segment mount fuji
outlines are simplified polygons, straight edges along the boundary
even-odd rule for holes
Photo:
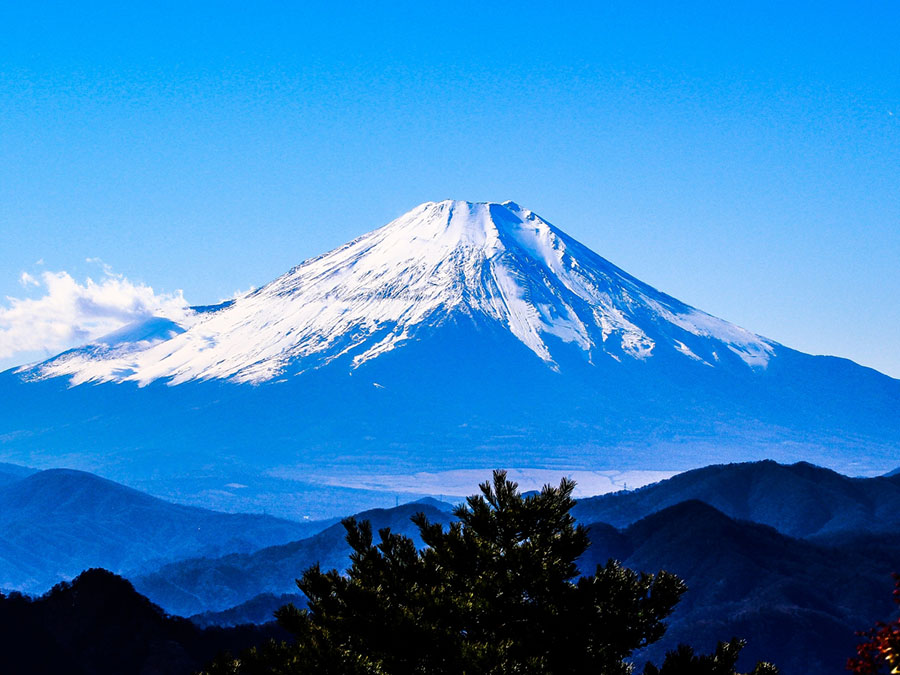
[[[43,362],[0,374],[0,458],[36,466],[60,465],[90,470],[171,496],[198,500],[198,486],[187,477],[208,476],[207,494],[219,477],[242,475],[346,485],[348,477],[508,466],[580,470],[683,470],[716,461],[770,458],[786,462],[805,460],[859,474],[894,469],[900,449],[900,382],[845,359],[807,355],[702,312],[634,278],[517,203],[427,202],[383,227],[298,266],[265,286],[222,304],[195,308],[186,322],[155,316]]]
[[[533,213],[514,204],[478,204],[448,201],[424,204],[395,221],[336,250],[306,262],[271,283],[198,322],[187,331],[162,319],[151,319],[145,330],[128,329],[99,342],[119,349],[76,351],[53,359],[32,371],[38,377],[69,375],[72,383],[133,380],[141,384],[164,378],[173,384],[212,377],[257,383],[327,365],[345,356],[351,370],[448,323],[465,319],[475,324],[488,323],[511,334],[551,368],[559,369],[550,347],[556,342],[576,347],[589,365],[599,358],[645,360],[662,351],[674,352],[710,367],[735,355],[750,367],[766,367],[776,344],[669,298],[623,272]]]

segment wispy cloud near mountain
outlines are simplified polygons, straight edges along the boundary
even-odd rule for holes
[[[171,293],[159,293],[144,283],[131,281],[104,264],[102,277],[97,280],[87,276],[82,283],[66,271],[43,271],[37,274],[22,272],[20,279],[24,297],[6,297],[0,304],[0,368],[11,366],[88,342],[137,320],[153,316],[161,316],[177,321],[191,312],[181,290]]]

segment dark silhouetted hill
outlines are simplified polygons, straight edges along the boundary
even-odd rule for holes
[[[223,650],[238,652],[272,637],[282,637],[275,625],[201,629],[186,619],[170,617],[134,590],[129,582],[105,570],[93,569],[80,574],[73,582],[59,585],[35,601],[20,595],[0,596],[0,652],[2,659],[0,670],[6,675],[31,675],[41,673],[64,673],[68,675],[186,675],[197,671]]]
[[[836,675],[844,671],[845,659],[854,653],[855,631],[878,618],[887,618],[892,610],[890,573],[893,567],[891,559],[871,559],[850,548],[838,549],[786,536],[767,526],[731,518],[704,502],[689,500],[659,511],[618,532],[605,523],[590,526],[592,545],[580,562],[583,570],[593,570],[594,565],[615,557],[631,568],[650,572],[665,569],[685,579],[689,588],[671,618],[666,637],[641,656],[656,661],[681,641],[708,652],[718,640],[739,636],[749,641],[741,662],[749,669],[758,660],[772,660],[785,675],[803,675],[811,672]]]

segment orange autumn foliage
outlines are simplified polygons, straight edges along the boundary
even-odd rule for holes
[[[859,635],[869,639],[857,646],[857,656],[848,660],[847,669],[859,675],[880,675],[887,673],[894,675],[900,675],[900,618],[888,623],[878,622],[874,628]],[[900,574],[895,573],[893,577],[895,581],[894,600],[900,607]]]

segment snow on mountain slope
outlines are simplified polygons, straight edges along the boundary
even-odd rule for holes
[[[135,381],[143,385],[162,378],[172,384],[213,378],[258,383],[315,368],[345,357],[353,369],[424,335],[429,328],[464,319],[494,322],[510,332],[551,368],[558,368],[555,353],[563,344],[575,348],[591,364],[602,358],[645,360],[665,351],[710,367],[736,356],[750,368],[765,368],[774,354],[776,344],[662,294],[617,268],[529,210],[509,201],[502,204],[447,201],[424,203],[389,224],[319,257],[310,259],[265,286],[214,312],[197,313],[187,330],[156,331],[151,339],[127,342],[127,347],[73,350],[27,371],[28,377],[70,376],[73,384],[94,381]]]

